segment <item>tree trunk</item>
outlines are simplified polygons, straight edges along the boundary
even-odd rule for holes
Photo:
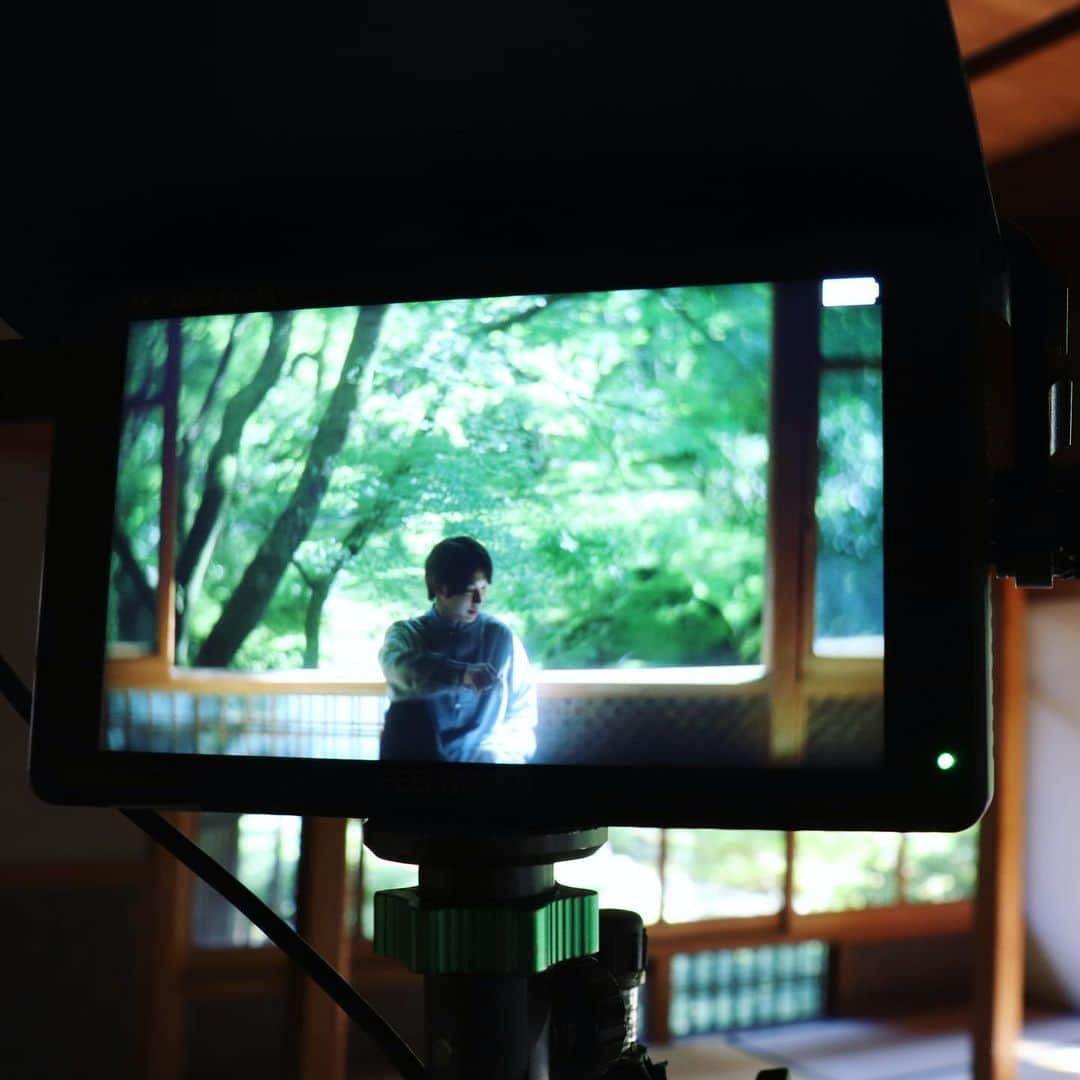
[[[144,570],[134,553],[130,541],[121,523],[118,519],[114,527],[114,551],[118,560],[119,575],[114,584],[114,588],[117,598],[117,633],[119,641],[139,643],[156,639],[156,593],[149,583]]]
[[[241,315],[234,319],[230,334],[198,413],[178,440],[177,465],[177,496],[178,500],[177,517],[178,541],[182,548],[185,543],[190,524],[188,503],[191,495],[190,487],[191,457],[193,448],[201,438],[208,416],[223,382],[242,328],[246,325],[247,316]]]
[[[248,635],[262,619],[281,578],[299,546],[308,535],[329,484],[338,455],[344,443],[359,396],[359,385],[373,356],[386,305],[361,308],[338,384],[331,397],[313,440],[303,472],[286,508],[280,514],[225,605],[217,622],[200,648],[196,661],[197,666],[226,667]]]
[[[395,467],[386,477],[388,492],[376,501],[370,511],[359,519],[340,542],[341,550],[326,573],[320,576],[309,575],[295,559],[294,565],[311,592],[305,612],[305,645],[304,668],[317,669],[319,664],[322,613],[327,599],[341,570],[364,549],[374,532],[384,526],[388,517],[402,502],[401,496],[395,493],[395,486],[400,479],[412,471],[411,454],[406,450]]]
[[[310,593],[305,613],[305,646],[303,666],[307,669],[318,669],[320,657],[320,634],[323,609],[338,571],[336,566],[331,572],[311,582]]]
[[[236,457],[246,424],[259,405],[278,380],[287,357],[293,317],[291,311],[272,314],[272,330],[266,351],[252,380],[235,395],[225,407],[220,434],[209,457],[201,502],[177,559],[176,578],[178,601],[177,626],[177,655],[182,658],[186,654],[189,615],[197,600],[222,522],[235,479]]]
[[[225,518],[233,479],[230,473],[228,490],[210,525],[210,531],[203,543],[201,556],[191,571],[181,594],[178,589],[176,625],[176,662],[181,665],[187,664],[190,644],[191,622],[191,614],[200,597],[211,558],[216,546]]]

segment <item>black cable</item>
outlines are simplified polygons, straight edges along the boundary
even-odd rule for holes
[[[423,1064],[392,1026],[300,935],[227,870],[156,812],[145,810],[120,810],[125,817],[167,850],[244,915],[308,975],[378,1046],[407,1080],[422,1080]],[[0,654],[0,690],[19,716],[30,723],[32,695],[19,676]]]
[[[120,810],[122,814],[164,847],[241,912],[292,960],[299,965],[332,1000],[374,1040],[407,1080],[421,1080],[424,1066],[397,1032],[308,942],[235,877],[160,815],[152,811],[136,810]]]
[[[31,692],[18,675],[10,666],[0,653],[0,690],[11,705],[15,712],[29,724],[31,715],[32,703],[32,696]]]

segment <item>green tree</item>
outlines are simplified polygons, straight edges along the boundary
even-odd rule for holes
[[[372,654],[389,620],[413,613],[424,599],[421,565],[430,544],[450,532],[473,533],[489,545],[497,561],[493,605],[523,633],[531,655],[544,666],[720,664],[759,658],[764,572],[771,291],[768,286],[723,286],[403,303],[383,309],[333,309],[184,320],[178,460],[182,462],[178,573],[183,652],[200,664],[264,669]],[[145,546],[139,524],[153,495],[129,454],[120,533],[134,547]],[[163,364],[165,330],[156,323],[143,332],[148,356]],[[132,387],[145,380],[145,360],[133,366]]]
[[[129,369],[123,405],[123,420],[120,436],[112,564],[110,580],[108,640],[152,647],[156,637],[156,585],[161,502],[163,408],[165,388],[166,351],[166,323],[141,323],[134,326],[129,345]]]
[[[825,370],[822,377],[819,446],[819,476],[816,512],[818,535],[815,599],[815,636],[837,638],[883,633],[884,568],[883,564],[884,518],[881,369],[869,366],[854,370]]]
[[[232,396],[225,407],[218,436],[212,447],[203,475],[202,496],[196,512],[179,545],[175,571],[178,603],[177,626],[177,655],[181,662],[186,657],[189,631],[188,613],[197,602],[208,566],[226,518],[236,473],[236,459],[245,427],[254,412],[278,380],[287,359],[293,314],[286,312],[272,315],[272,328],[262,360],[249,381]],[[235,345],[235,328],[224,350],[198,414],[179,439],[178,466],[178,491],[184,493],[188,489],[192,443],[197,440]],[[183,522],[186,508],[182,503],[177,517]]]
[[[336,458],[344,443],[357,402],[366,367],[371,363],[386,306],[376,305],[363,308],[358,312],[353,338],[338,382],[316,431],[298,483],[223,609],[218,621],[200,647],[196,662],[202,666],[226,666],[265,612],[286,568],[311,527],[329,483]]]

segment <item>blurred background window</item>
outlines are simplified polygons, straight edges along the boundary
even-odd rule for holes
[[[801,832],[796,835],[793,898],[793,909],[799,915],[888,906],[898,903],[900,898],[899,873],[900,833]]]
[[[662,830],[654,828],[612,827],[608,833],[608,842],[599,851],[584,859],[560,863],[556,867],[556,880],[562,884],[596,890],[599,895],[599,906],[603,908],[620,908],[636,911],[647,925],[660,919],[662,900],[661,855]]]
[[[910,903],[943,903],[974,898],[977,875],[979,827],[976,825],[960,833],[914,833],[905,835],[905,900]]]
[[[231,872],[282,918],[295,928],[297,874],[300,851],[301,818],[289,816],[206,813],[199,817],[198,842],[202,848]],[[198,947],[259,946],[268,944],[268,939],[241,914],[201,880],[196,880],[192,911],[192,942]]]
[[[786,859],[785,833],[747,830],[709,830],[669,829],[666,833],[664,875],[663,918],[668,923],[681,923],[707,919],[769,915],[778,913],[783,908]]]

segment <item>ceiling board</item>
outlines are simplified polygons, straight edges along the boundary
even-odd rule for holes
[[[985,157],[990,163],[1006,160],[1080,132],[1080,35],[1073,35],[971,79],[971,91]],[[968,58],[1077,8],[1077,0],[951,0],[950,7],[963,57]]]
[[[988,160],[1000,160],[1068,136],[1080,130],[1080,37],[1049,47],[973,81],[972,94],[985,154]]]
[[[1018,33],[1076,6],[1076,0],[951,0],[950,7],[962,55],[967,56],[1000,42]]]

